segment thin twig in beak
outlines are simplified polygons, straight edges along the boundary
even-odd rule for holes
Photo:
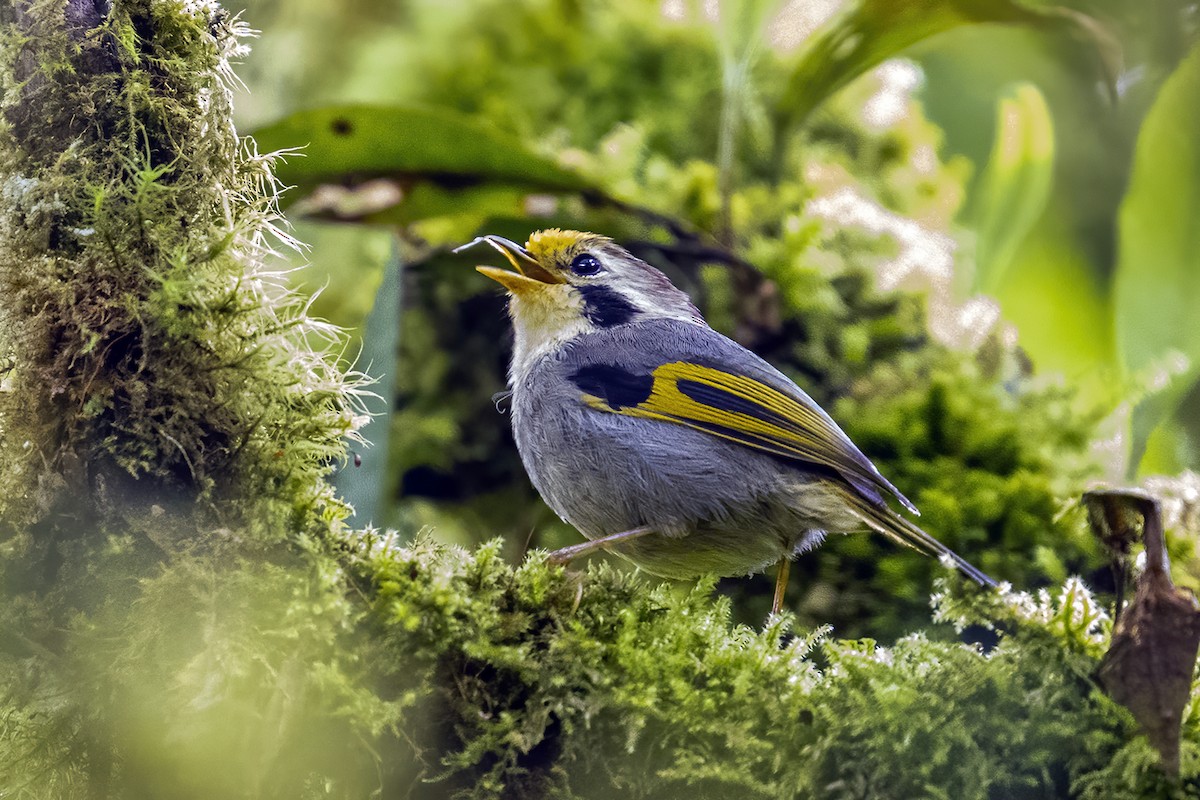
[[[509,263],[519,274],[546,284],[562,283],[563,281],[552,273],[543,268],[530,252],[524,247],[504,237],[493,235],[485,235],[455,249],[451,252],[458,253],[479,243],[486,243],[502,254]]]

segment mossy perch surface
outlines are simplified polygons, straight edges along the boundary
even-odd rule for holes
[[[415,754],[443,781],[421,796],[502,797],[695,797],[832,798],[1139,797],[1170,787],[1126,713],[1102,695],[1089,678],[1107,641],[1109,621],[1084,587],[1074,579],[1056,593],[989,595],[947,589],[936,599],[938,618],[960,627],[983,624],[1010,631],[991,652],[914,634],[885,649],[868,640],[836,641],[823,630],[796,636],[784,617],[759,630],[731,625],[729,600],[712,597],[708,582],[682,595],[604,566],[577,575],[546,566],[537,554],[515,570],[500,559],[498,541],[472,553],[427,542],[396,548],[374,534],[359,538],[358,559],[370,565],[374,624],[395,659],[391,691],[411,705],[403,714]],[[1186,744],[1189,775],[1195,777],[1195,741]]]

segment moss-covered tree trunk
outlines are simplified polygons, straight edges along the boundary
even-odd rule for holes
[[[339,629],[323,617],[321,603],[338,603],[342,590],[302,554],[334,529],[342,512],[323,479],[356,427],[355,384],[320,347],[336,343],[336,333],[305,316],[305,306],[264,266],[272,248],[289,243],[277,228],[271,162],[232,129],[229,59],[240,53],[246,28],[214,3],[186,0],[14,0],[2,3],[0,170],[0,341],[4,367],[0,406],[0,573],[8,601],[0,605],[0,694],[8,709],[0,735],[0,785],[15,792],[71,796],[84,784],[99,796],[123,796],[170,785],[180,797],[201,786],[221,794],[273,781],[283,796],[302,785],[304,772],[280,780],[279,741],[307,701],[312,680],[301,667],[318,643],[326,657]],[[308,618],[269,624],[255,615],[284,612],[295,594],[310,595]],[[227,761],[224,775],[196,768],[220,756]],[[199,760],[175,750],[172,737],[192,750]]]
[[[188,2],[117,2],[113,5],[74,1],[7,3],[3,159],[4,214],[0,284],[7,368],[3,401],[5,458],[24,467],[6,470],[5,521],[58,527],[54,513],[70,513],[100,529],[167,513],[201,527],[254,525],[267,518],[302,525],[324,500],[320,480],[354,424],[345,384],[331,359],[306,343],[322,330],[262,267],[271,247],[288,240],[273,227],[275,196],[269,161],[236,135],[229,118],[229,57],[238,53],[244,28],[213,4]]]

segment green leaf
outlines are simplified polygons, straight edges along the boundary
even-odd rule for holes
[[[1165,83],[1143,123],[1137,142],[1129,189],[1121,205],[1118,220],[1118,257],[1114,283],[1114,324],[1119,362],[1128,380],[1137,379],[1161,390],[1134,418],[1131,434],[1131,465],[1139,463],[1153,429],[1175,411],[1179,401],[1200,375],[1200,226],[1200,143],[1200,47],[1188,56]],[[1161,381],[1146,371],[1162,372]]]
[[[289,158],[275,169],[280,181],[303,186],[372,177],[415,178],[454,183],[466,181],[514,184],[550,191],[585,191],[595,188],[585,178],[528,149],[520,140],[471,117],[442,110],[392,106],[344,105],[301,111],[260,129],[253,134],[261,151],[302,149],[303,156]]]
[[[366,320],[360,359],[365,364],[364,371],[374,379],[372,390],[385,400],[384,409],[390,408],[395,392],[395,377],[401,324],[401,276],[403,265],[397,243],[393,245],[373,306]],[[355,449],[353,459],[334,476],[333,482],[340,496],[355,509],[355,525],[384,524],[387,508],[390,414],[384,413],[373,417],[361,428],[360,433],[371,445],[364,453]]]
[[[976,214],[977,235],[975,291],[993,293],[1004,277],[1020,244],[1028,235],[1045,208],[1053,181],[1054,149],[1054,132],[1050,112],[1042,95],[1031,83],[1019,85],[999,101],[996,134],[992,152],[982,177]]]
[[[1040,372],[1058,372],[1077,384],[1086,385],[1088,396],[1107,398],[1114,405],[1121,400],[1119,396],[1108,397],[1115,377],[1109,373],[1114,361],[1108,288],[1099,279],[1062,210],[1052,207],[1050,212],[1042,215],[1029,235],[1021,241],[1004,281],[997,286],[994,295],[1005,319],[1013,324],[1020,333],[1021,346],[1030,356]]]
[[[964,25],[984,23],[1019,24],[1053,28],[1067,28],[1084,36],[1095,48],[1111,86],[1117,72],[1117,48],[1108,33],[1091,18],[1066,8],[1033,9],[1009,0],[858,0],[808,40],[790,77],[776,111],[776,132],[781,137],[804,121],[820,103],[864,72],[923,40]]]
[[[467,218],[475,221],[469,227],[477,227],[490,216],[521,213],[528,192],[517,187],[496,183],[454,189],[446,188],[430,183],[423,183],[413,187],[398,204],[382,211],[365,216],[361,221],[376,224],[406,225],[423,220],[443,218]]]

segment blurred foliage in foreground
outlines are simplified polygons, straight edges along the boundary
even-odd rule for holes
[[[1127,798],[1195,793],[1200,777],[1197,688],[1185,713],[1181,782],[1168,782],[1130,718],[1090,680],[1112,631],[1106,613],[1079,580],[1060,573],[1098,560],[1078,518],[1056,516],[1057,496],[1087,471],[1092,422],[1069,391],[1038,384],[1004,336],[952,325],[930,337],[915,297],[876,285],[913,254],[892,245],[937,241],[960,197],[952,168],[924,159],[903,136],[863,128],[853,87],[818,113],[804,151],[769,148],[801,182],[780,182],[747,166],[737,182],[705,160],[657,160],[633,127],[577,152],[574,171],[529,152],[546,182],[572,175],[597,187],[561,186],[549,218],[584,219],[621,234],[705,298],[715,322],[753,341],[806,382],[924,506],[941,536],[997,574],[1062,588],[981,596],[948,585],[935,597],[935,627],[920,606],[933,566],[852,537],[814,559],[803,613],[883,631],[926,626],[884,648],[869,640],[833,640],[823,625],[794,637],[787,616],[759,631],[733,622],[758,600],[715,596],[713,585],[655,586],[605,564],[578,575],[547,567],[537,554],[513,568],[496,543],[465,549],[350,526],[326,476],[360,426],[361,379],[338,366],[337,336],[268,270],[277,192],[270,163],[232,133],[228,70],[246,31],[213,4],[176,0],[0,2],[4,87],[0,136],[0,343],[5,367],[0,390],[0,797],[718,797],[1009,796]],[[470,379],[459,396],[475,410],[503,365],[494,341],[477,340],[474,362],[437,351],[439,339],[486,309],[494,340],[504,324],[494,297],[479,296],[470,273],[430,259],[410,274],[425,315],[407,314],[404,335],[426,345],[414,385],[446,386],[457,369]],[[514,497],[496,453],[502,430],[491,420],[442,432],[449,465],[467,453],[501,470],[492,491]],[[528,227],[531,217],[496,214],[463,222],[430,215],[408,231],[410,256],[437,253],[435,233],[457,238],[462,226]],[[675,220],[630,208],[620,184],[650,187]],[[441,187],[408,163],[405,190],[438,209]],[[946,639],[966,626],[991,628],[990,652]],[[324,118],[343,139],[367,131],[345,112]],[[438,441],[411,408],[395,431]],[[419,112],[424,123],[480,130],[480,121]],[[855,213],[885,222],[895,241],[848,223]],[[908,131],[925,143],[937,133],[908,105]],[[482,519],[519,514],[492,501]],[[1196,512],[1184,496],[1178,529]],[[1191,85],[1187,71],[1164,97]],[[447,395],[431,394],[429,419]]]

